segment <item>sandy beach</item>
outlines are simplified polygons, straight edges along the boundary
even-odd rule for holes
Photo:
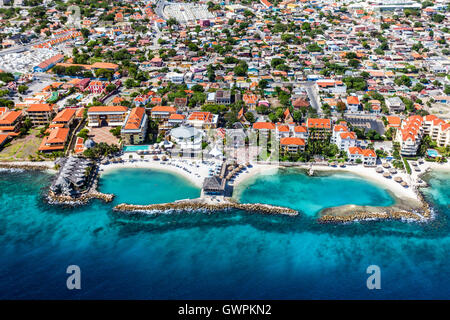
[[[202,188],[204,178],[208,176],[210,169],[214,169],[219,162],[211,162],[203,163],[199,160],[195,161],[178,159],[170,159],[166,161],[156,161],[151,158],[153,157],[148,156],[141,159],[136,156],[134,160],[130,160],[124,156],[122,157],[123,163],[110,163],[105,165],[103,164],[99,165],[100,173],[105,173],[115,169],[126,168],[140,168],[160,170],[178,174],[190,181],[198,187]]]
[[[350,165],[342,168],[323,165],[315,165],[312,167],[315,172],[319,171],[336,172],[345,172],[357,175],[389,191],[397,198],[405,200],[418,200],[418,197],[414,187],[419,186],[417,181],[420,177],[427,169],[438,170],[446,170],[450,171],[450,164],[439,164],[431,162],[426,162],[419,166],[422,172],[417,172],[413,171],[411,175],[409,175],[405,172],[398,171],[398,173],[393,175],[395,177],[399,176],[408,183],[409,187],[406,188],[402,186],[398,182],[394,181],[393,177],[389,178],[385,178],[382,174],[376,172],[376,168],[372,167],[365,167],[362,165]],[[254,164],[253,167],[247,169],[247,171],[239,175],[234,182],[235,189],[239,190],[239,185],[251,178],[259,174],[273,174],[279,168],[284,166],[272,165],[266,165]],[[298,166],[290,166],[290,168],[295,168],[309,170],[310,166],[308,165],[300,165]]]

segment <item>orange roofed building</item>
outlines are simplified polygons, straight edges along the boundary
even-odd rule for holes
[[[21,121],[23,117],[23,115],[22,111],[8,111],[1,115],[0,118],[0,134],[4,135],[4,134],[12,136],[14,136],[18,135],[21,124]]]
[[[39,126],[48,124],[51,120],[55,113],[54,109],[54,105],[50,104],[31,104],[27,110],[26,111],[27,114],[31,121],[34,126]]]
[[[307,126],[309,134],[310,139],[326,139],[331,133],[332,128],[330,119],[318,118],[309,118],[307,121]]]
[[[198,128],[207,129],[216,128],[217,126],[218,120],[218,116],[213,114],[209,112],[193,112],[188,116],[187,123],[193,126]]]
[[[304,151],[305,147],[305,140],[297,137],[285,137],[280,139],[280,146],[283,152],[294,153],[296,153],[300,151]]]
[[[144,107],[136,107],[131,110],[128,114],[125,120],[125,123],[121,130],[121,134],[125,144],[140,144],[144,142],[148,124],[148,118]]]
[[[77,109],[70,108],[72,109],[65,109],[59,112],[52,121],[50,125],[49,124],[49,129],[61,128],[65,127],[66,128],[70,127],[70,126],[75,118],[75,115],[77,111]]]
[[[56,128],[50,132],[49,136],[44,137],[38,150],[42,152],[47,152],[64,151],[64,149],[68,139],[70,129],[68,128]]]
[[[88,118],[88,126],[93,127],[112,126],[110,127],[123,126],[126,116],[127,116],[128,108],[124,106],[95,106],[89,108],[87,112]]]

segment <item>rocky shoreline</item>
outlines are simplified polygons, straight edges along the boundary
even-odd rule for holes
[[[244,210],[250,212],[266,214],[281,214],[291,216],[295,216],[299,214],[298,211],[289,208],[264,204],[245,204],[228,201],[217,203],[210,203],[201,199],[195,199],[191,200],[183,200],[170,203],[143,205],[119,204],[113,208],[114,211],[127,212],[156,213],[184,212],[199,211],[211,213],[221,211],[226,211],[231,209]]]
[[[51,169],[53,169],[47,165],[37,164],[28,164],[10,163],[0,163],[0,168],[7,169],[13,169],[26,170],[43,171]]]

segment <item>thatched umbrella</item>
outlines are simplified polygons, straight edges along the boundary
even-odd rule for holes
[[[390,167],[389,163],[384,163],[382,166],[385,168],[390,168]]]
[[[153,157],[153,160],[159,160],[159,159],[155,154]]]
[[[228,180],[230,180],[231,179],[233,175],[230,173],[229,173],[226,178]]]
[[[415,162],[411,162],[412,166],[417,166],[417,163]]]
[[[401,183],[403,180],[400,176],[396,176],[394,179],[395,182]]]
[[[342,163],[338,166],[343,167],[345,167],[345,165],[346,164]]]
[[[247,162],[246,165],[246,167],[249,167],[250,166],[250,162]]]
[[[420,172],[421,170],[419,167],[415,167],[414,169],[415,171]]]
[[[166,156],[164,156],[166,155],[162,156],[162,160],[165,161],[167,161],[168,160]]]
[[[392,174],[396,174],[397,172],[398,171],[394,168],[390,168],[392,169],[389,169],[389,172]]]
[[[376,172],[379,173],[383,173],[384,171],[382,167],[377,167]]]
[[[407,186],[408,188],[408,185],[404,180],[401,184],[402,186],[406,188]]]
[[[418,160],[419,164],[423,164],[424,162],[424,160],[422,159],[420,159]]]
[[[390,178],[390,173],[389,172],[385,172],[384,174],[383,172],[383,177],[388,178]]]

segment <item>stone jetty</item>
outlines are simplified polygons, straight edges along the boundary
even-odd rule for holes
[[[89,200],[94,199],[99,199],[105,202],[111,202],[114,198],[114,194],[106,194],[99,192],[93,189],[92,191],[85,193],[78,197],[73,197],[66,195],[58,195],[50,191],[47,197],[50,204],[55,204],[78,205],[82,205],[86,204]]]
[[[264,204],[245,204],[229,201],[225,201],[217,203],[212,203],[199,198],[200,199],[183,200],[170,203],[143,205],[121,204],[114,207],[114,211],[129,212],[144,212],[158,213],[181,212],[199,211],[213,213],[213,212],[224,211],[234,209],[243,210],[251,212],[266,214],[280,214],[292,216],[298,215],[298,211],[289,208]]]

